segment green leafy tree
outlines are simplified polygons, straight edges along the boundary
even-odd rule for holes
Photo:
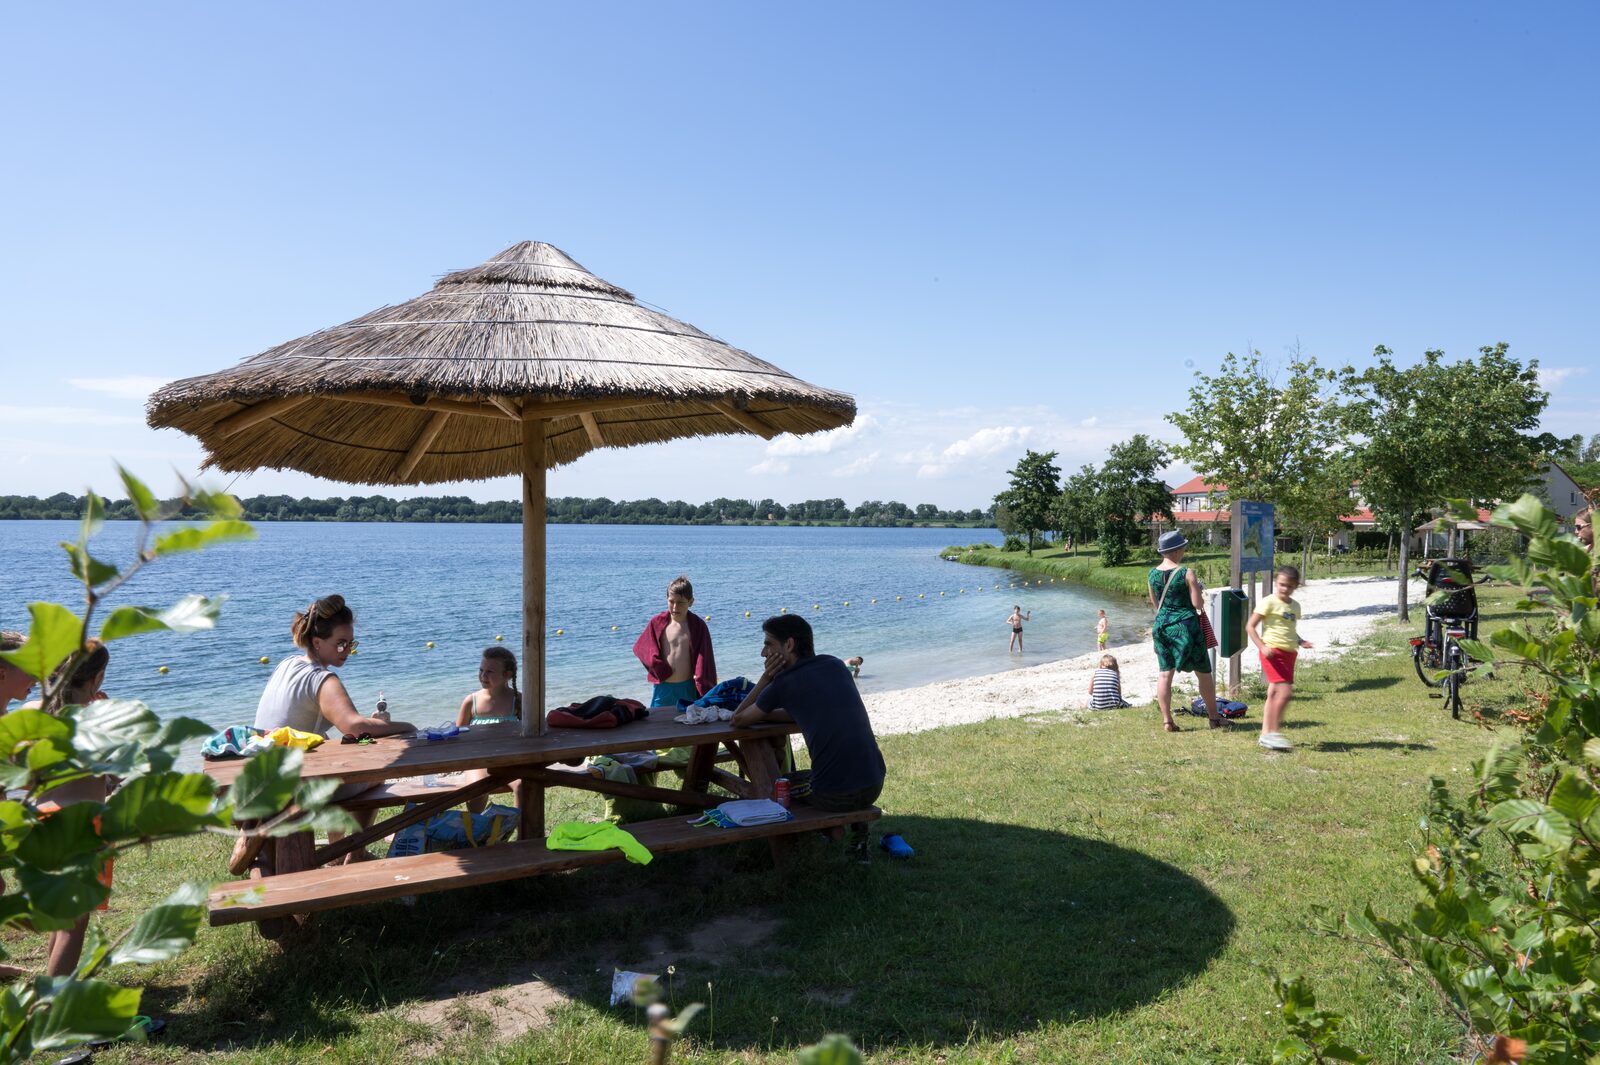
[[[42,680],[42,708],[16,710],[0,716],[0,779],[10,796],[0,803],[0,925],[59,933],[81,927],[109,893],[98,877],[106,862],[132,847],[203,832],[228,833],[234,817],[268,819],[259,832],[279,834],[315,827],[351,828],[349,815],[327,805],[333,789],[318,781],[299,783],[300,752],[275,748],[251,761],[232,790],[232,806],[219,799],[209,776],[173,770],[183,743],[211,733],[210,725],[188,718],[160,719],[139,701],[114,699],[70,706],[68,678],[89,649],[87,636],[102,604],[144,568],[167,556],[253,535],[233,498],[187,487],[175,505],[163,506],[140,480],[120,471],[141,525],[134,560],[122,569],[91,554],[90,543],[104,516],[103,499],[88,493],[77,540],[61,544],[85,596],[81,615],[57,603],[32,602],[26,643],[0,655],[8,665]],[[191,944],[206,913],[206,885],[184,884],[112,940],[88,924],[80,960],[70,975],[22,977],[0,992],[0,1064],[94,1040],[143,1036],[134,1025],[142,992],[103,979],[111,967],[167,961]],[[156,631],[187,633],[212,628],[224,598],[191,595],[164,609],[123,604],[106,614],[97,634],[102,643]],[[49,817],[40,809],[58,788],[95,777],[115,782],[106,800],[71,802]],[[206,522],[157,533],[158,523],[178,512],[203,514]]]
[[[1254,500],[1274,503],[1279,530],[1300,533],[1307,558],[1313,541],[1340,527],[1339,518],[1354,508],[1350,493],[1353,468],[1348,458],[1347,410],[1339,395],[1338,374],[1297,353],[1288,362],[1282,382],[1264,366],[1258,351],[1243,359],[1229,352],[1215,377],[1197,371],[1187,410],[1166,416],[1183,434],[1172,452],[1208,481],[1221,487],[1225,501]]]
[[[1102,565],[1110,567],[1125,565],[1130,559],[1132,546],[1143,538],[1148,523],[1160,516],[1172,522],[1172,492],[1160,474],[1169,461],[1167,446],[1140,433],[1112,447],[1094,482],[1098,490],[1095,496],[1096,535]]]
[[[1010,474],[1010,486],[994,498],[997,508],[1002,504],[1008,509],[1015,531],[1026,536],[1027,554],[1032,555],[1037,536],[1051,527],[1051,508],[1060,491],[1060,469],[1054,462],[1058,452],[1035,452],[1029,449]]]
[[[1100,485],[1098,473],[1092,465],[1085,465],[1076,473],[1067,478],[1052,507],[1052,527],[1068,539],[1075,555],[1079,544],[1093,539],[1098,528]]]
[[[1525,364],[1509,356],[1506,343],[1480,349],[1478,358],[1446,363],[1443,351],[1427,351],[1419,362],[1406,368],[1395,364],[1390,349],[1380,346],[1373,352],[1377,363],[1361,371],[1347,366],[1341,374],[1351,402],[1348,409],[1353,431],[1358,435],[1352,458],[1360,473],[1360,492],[1374,509],[1391,514],[1401,528],[1397,602],[1400,618],[1409,618],[1408,596],[1410,532],[1422,516],[1452,497],[1492,503],[1518,495],[1533,482],[1542,457],[1560,444],[1557,438],[1536,432],[1549,395],[1538,385],[1536,360]]]
[[[1600,600],[1597,596],[1595,559],[1574,536],[1558,534],[1557,516],[1530,493],[1496,511],[1494,523],[1527,537],[1526,553],[1489,570],[1494,576],[1517,583],[1525,594],[1516,607],[1526,619],[1462,646],[1483,668],[1506,674],[1519,669],[1531,684],[1518,735],[1473,764],[1469,780],[1431,778],[1421,851],[1411,862],[1417,886],[1415,906],[1401,921],[1382,916],[1369,903],[1361,913],[1316,914],[1320,930],[1383,945],[1399,963],[1433,983],[1462,1026],[1466,1045],[1461,1056],[1492,1060],[1583,1064],[1600,1060],[1600,796]]]

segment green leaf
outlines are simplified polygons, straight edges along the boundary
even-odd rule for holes
[[[99,881],[100,863],[82,865],[56,872],[45,871],[30,865],[19,865],[16,870],[17,879],[29,908],[28,917],[38,931],[55,931],[70,928],[107,898],[110,891]]]
[[[1583,754],[1585,761],[1591,765],[1600,766],[1600,738],[1591,738],[1585,741],[1583,748]]]
[[[112,965],[127,963],[146,965],[171,959],[192,944],[206,915],[206,889],[202,884],[186,883],[165,900],[144,913],[138,920],[125,938],[112,952],[110,959]]]
[[[243,514],[243,508],[236,497],[226,493],[197,488],[191,492],[192,502],[210,517],[218,522],[237,519]]]
[[[98,637],[104,642],[153,631],[170,631],[184,633],[213,629],[222,605],[228,597],[224,594],[211,598],[190,594],[164,611],[157,612],[151,608],[127,606],[119,608],[109,615]]]
[[[295,794],[295,805],[304,811],[311,812],[317,811],[328,804],[341,785],[341,781],[329,778],[315,778],[307,780],[301,780]]]
[[[1494,513],[1492,520],[1495,525],[1510,526],[1530,537],[1553,537],[1557,531],[1557,518],[1538,497],[1526,493],[1514,502],[1501,505]]]
[[[1600,793],[1574,769],[1567,769],[1559,779],[1549,798],[1549,805],[1574,822],[1585,822],[1600,806]]]
[[[1563,573],[1581,577],[1587,574],[1591,564],[1588,552],[1578,541],[1567,539],[1552,539],[1538,538],[1529,542],[1528,557],[1533,562],[1551,567]]]
[[[19,840],[16,853],[19,861],[44,870],[62,870],[82,863],[103,849],[104,845],[95,826],[95,821],[102,811],[101,804],[93,802],[76,802],[40,819],[28,833]]]
[[[1499,803],[1488,810],[1488,817],[1509,832],[1530,834],[1547,846],[1562,847],[1569,845],[1573,838],[1573,828],[1565,816],[1542,803],[1525,799],[1511,799]]]
[[[69,565],[74,576],[79,582],[96,587],[116,577],[120,572],[116,566],[99,561],[89,554],[87,548],[81,545],[62,541],[60,545],[69,555]]]
[[[160,721],[146,705],[136,700],[120,699],[107,699],[67,711],[63,716],[74,724],[73,746],[91,760],[125,745],[145,743],[154,738],[161,729]]]
[[[73,728],[68,722],[37,709],[22,709],[0,716],[0,758],[12,759],[28,747],[43,740],[60,740],[70,744]]]
[[[88,541],[100,530],[104,520],[104,500],[92,491],[86,491],[85,508],[80,524],[80,544],[87,545]]]
[[[276,814],[288,804],[294,795],[303,759],[303,753],[296,749],[275,746],[262,751],[250,758],[230,788],[234,819],[266,818]]]
[[[29,603],[29,610],[32,617],[27,643],[14,651],[0,652],[0,657],[37,680],[46,678],[71,654],[82,645],[83,628],[81,620],[63,605],[46,602]]]
[[[864,1059],[860,1050],[853,1045],[847,1036],[839,1033],[833,1033],[826,1036],[816,1045],[800,1049],[797,1058],[798,1065],[861,1065]]]
[[[141,992],[138,988],[122,988],[103,981],[66,981],[55,994],[41,1016],[31,1025],[35,1050],[58,1049],[93,1040],[118,1038],[129,1030],[138,1014]]]
[[[119,464],[116,468],[135,511],[143,521],[152,522],[160,517],[160,506],[153,493],[144,483]]]
[[[102,822],[102,831],[106,838],[114,841],[193,832],[209,826],[227,827],[227,820],[217,808],[215,782],[203,773],[162,772],[129,780],[108,800]]]
[[[200,527],[191,526],[174,530],[157,537],[153,546],[155,553],[161,555],[198,550],[222,542],[244,539],[253,539],[256,535],[255,530],[246,522],[228,519],[215,521]]]

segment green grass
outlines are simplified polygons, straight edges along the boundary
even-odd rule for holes
[[[1117,567],[1103,567],[1096,544],[1080,547],[1074,552],[1054,543],[1036,548],[1031,556],[1025,551],[1004,551],[997,548],[972,548],[957,546],[945,549],[940,557],[967,564],[1006,569],[1021,573],[1064,579],[1124,595],[1145,597],[1149,569],[1160,562],[1160,557],[1148,549],[1135,550],[1131,563]],[[1227,548],[1207,548],[1196,545],[1186,555],[1183,563],[1196,569],[1203,582],[1214,588],[1228,584],[1229,552]],[[1341,576],[1392,574],[1393,570],[1364,560],[1344,559],[1337,556],[1314,555],[1307,579]],[[1299,556],[1283,556],[1282,560],[1300,564]]]
[[[1493,739],[1470,721],[1454,722],[1411,672],[1402,626],[1391,622],[1336,664],[1306,663],[1286,727],[1296,752],[1269,756],[1255,747],[1259,695],[1245,728],[1161,734],[1153,707],[1089,714],[1052,714],[884,738],[890,770],[882,828],[901,831],[919,852],[912,862],[853,866],[819,842],[804,841],[787,882],[776,877],[764,845],[664,856],[647,867],[611,867],[320,915],[291,950],[260,940],[249,925],[208,931],[182,959],[121,977],[146,984],[146,1010],[170,1019],[163,1043],[98,1055],[97,1061],[336,1062],[644,1062],[642,1019],[630,1008],[605,1005],[611,968],[677,969],[669,981],[675,1002],[712,1001],[674,1057],[687,1063],[791,1063],[794,1049],[833,1031],[849,1032],[876,1062],[1266,1062],[1277,1034],[1270,988],[1257,963],[1311,977],[1323,1005],[1348,1013],[1349,1039],[1386,1063],[1450,1063],[1456,1030],[1425,986],[1354,944],[1314,936],[1305,923],[1313,903],[1345,908],[1373,901],[1381,913],[1403,920],[1413,893],[1408,869],[1428,776],[1457,779]],[[169,844],[119,862],[108,925],[116,929],[183,878],[217,878],[229,847],[224,839]],[[427,1027],[409,1018],[418,1004],[444,992],[498,988],[536,975],[569,998],[545,1027],[498,1041],[480,998]],[[1495,707],[1517,697],[1513,679],[1472,684],[1467,695]],[[41,940],[11,931],[6,947],[37,965]],[[731,943],[705,947],[706,931],[726,919],[742,920]],[[1486,629],[1512,615],[1506,596],[1489,592]],[[596,809],[585,795],[555,813],[589,817]]]

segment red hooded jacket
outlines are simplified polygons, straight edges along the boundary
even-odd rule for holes
[[[671,667],[662,654],[661,638],[671,619],[670,612],[663,611],[652,618],[636,641],[633,652],[645,667],[648,681],[653,684],[664,683],[671,674]],[[691,612],[686,615],[686,624],[689,629],[692,670],[698,693],[702,696],[717,685],[717,675],[709,629],[703,619]]]

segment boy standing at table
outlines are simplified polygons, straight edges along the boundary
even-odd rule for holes
[[[696,700],[717,685],[717,677],[710,633],[705,621],[691,612],[694,599],[692,585],[686,576],[679,575],[667,587],[667,609],[652,618],[636,641],[633,651],[646,669],[647,679],[653,686],[651,708],[664,707],[677,708],[680,699]]]

